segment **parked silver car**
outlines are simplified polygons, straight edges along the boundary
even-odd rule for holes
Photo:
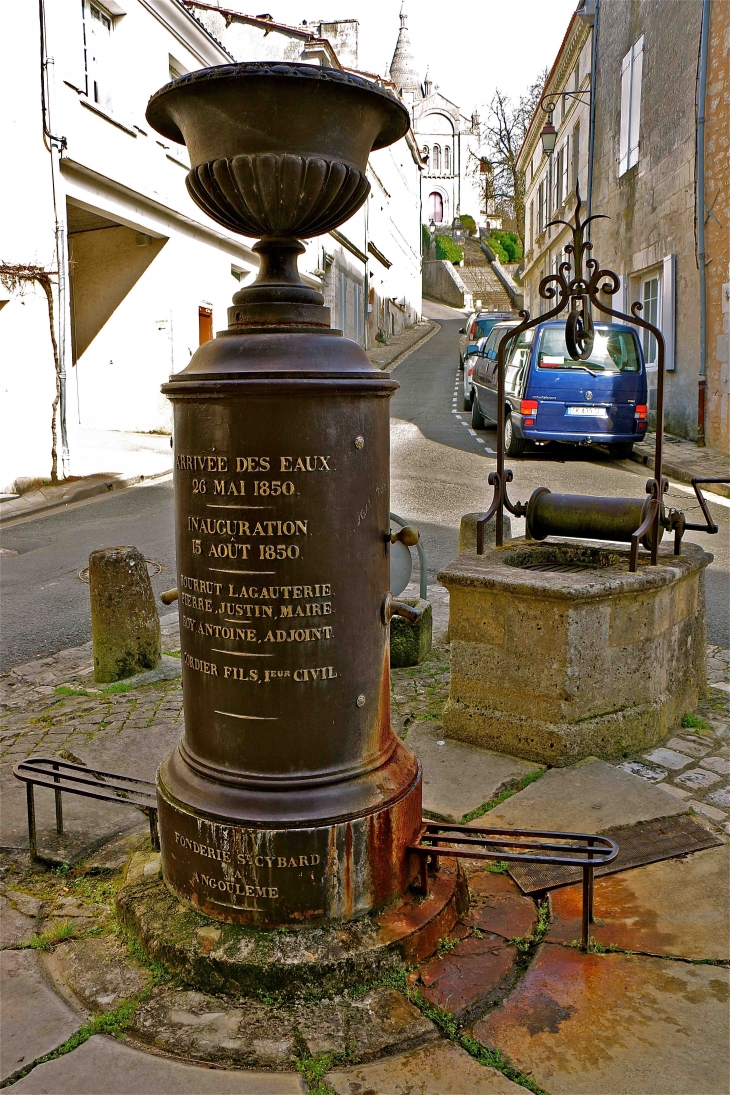
[[[478,359],[479,355],[484,349],[489,336],[481,338],[468,349],[463,368],[463,409],[467,411],[471,410],[474,394],[473,377],[475,364]]]
[[[471,314],[466,325],[460,329],[459,350],[460,368],[464,367],[467,354],[473,352],[477,342],[489,334],[493,326],[498,322],[511,319],[512,315],[508,312],[490,311],[482,310]]]
[[[464,370],[464,410],[472,410],[473,415],[472,424],[473,428],[483,429],[484,425],[477,405],[475,410],[474,400],[475,392],[474,385],[476,380],[480,380],[479,375],[475,377],[475,371],[479,374],[479,370],[493,372],[496,367],[497,353],[500,340],[507,330],[518,325],[520,321],[512,318],[494,324],[488,336],[480,340],[475,351],[467,357]],[[467,374],[469,381],[468,404],[467,401]],[[474,426],[475,415],[478,425]]]

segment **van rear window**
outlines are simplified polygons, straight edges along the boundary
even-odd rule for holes
[[[565,340],[565,327],[548,327],[542,331],[537,360],[538,369],[561,369],[584,368],[604,374],[633,373],[640,373],[641,365],[633,332],[629,328],[604,325],[596,325],[593,349],[589,359],[582,361],[575,361],[569,356]]]

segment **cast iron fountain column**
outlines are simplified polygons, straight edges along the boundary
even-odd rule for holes
[[[162,388],[174,404],[176,536],[185,718],[185,736],[159,768],[158,791],[163,876],[172,892],[217,920],[260,925],[340,922],[366,913],[405,892],[416,864],[406,854],[421,824],[421,765],[391,731],[388,657],[389,399],[398,384],[372,367],[360,347],[330,328],[322,294],[300,282],[295,264],[302,238],[325,233],[350,217],[367,198],[367,155],[406,134],[409,113],[393,95],[360,77],[307,65],[239,64],[194,72],[164,87],[149,103],[147,119],[166,138],[188,145],[192,167],[187,182],[190,195],[214,220],[243,235],[259,236],[260,273],[256,283],[235,293],[228,328],[198,350],[187,368]]]

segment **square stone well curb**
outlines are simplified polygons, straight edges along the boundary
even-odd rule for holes
[[[658,742],[696,706],[706,690],[704,569],[714,557],[696,545],[683,543],[681,556],[673,556],[671,544],[660,549],[659,565],[651,567],[648,553],[641,550],[636,574],[628,573],[628,550],[608,544],[560,541],[537,542],[521,538],[477,556],[474,550],[462,553],[437,576],[450,592],[451,684],[443,718],[444,736],[543,763],[562,766],[589,755],[613,759]],[[525,564],[585,563],[591,568],[572,573],[524,569]]]

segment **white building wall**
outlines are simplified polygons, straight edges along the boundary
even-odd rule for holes
[[[37,4],[8,4],[2,8],[0,42],[0,143],[3,151],[3,169],[0,173],[0,264],[33,264],[52,270],[54,259],[54,223],[50,157],[41,140],[40,95]],[[18,475],[46,477],[50,474],[51,408],[56,388],[46,298],[41,288],[32,285],[23,293],[12,292],[0,285],[0,326],[0,491]]]
[[[52,131],[66,140],[56,179],[56,206],[59,222],[81,210],[121,226],[118,238],[145,237],[155,256],[118,302],[87,348],[73,361],[72,347],[73,309],[68,309],[67,356],[67,421],[72,474],[74,446],[80,428],[162,432],[170,429],[171,409],[158,389],[171,373],[185,367],[198,345],[198,307],[212,305],[214,329],[224,328],[231,295],[240,285],[231,274],[232,265],[253,277],[258,264],[247,241],[214,224],[191,202],[185,186],[186,150],[169,146],[149,127],[143,115],[150,95],[170,80],[170,64],[183,72],[231,60],[174,0],[126,0],[126,15],[115,18],[99,82],[99,106],[87,92],[82,11],[80,0],[46,0],[47,54],[54,59],[50,97]],[[54,211],[51,199],[51,157],[40,138],[39,21],[33,4],[13,4],[3,8],[4,33],[2,138],[7,161],[22,165],[22,172],[4,173],[0,217],[1,261],[54,264]],[[0,381],[3,397],[0,449],[0,488],[10,488],[17,479],[50,476],[50,410],[55,381],[44,299],[36,289],[21,298],[16,294],[0,312]],[[120,275],[120,255],[100,255],[71,234],[70,251],[83,255],[86,292],[93,293],[93,273],[97,272],[100,300]],[[56,289],[57,330],[61,329]],[[79,308],[78,292],[70,300]]]

